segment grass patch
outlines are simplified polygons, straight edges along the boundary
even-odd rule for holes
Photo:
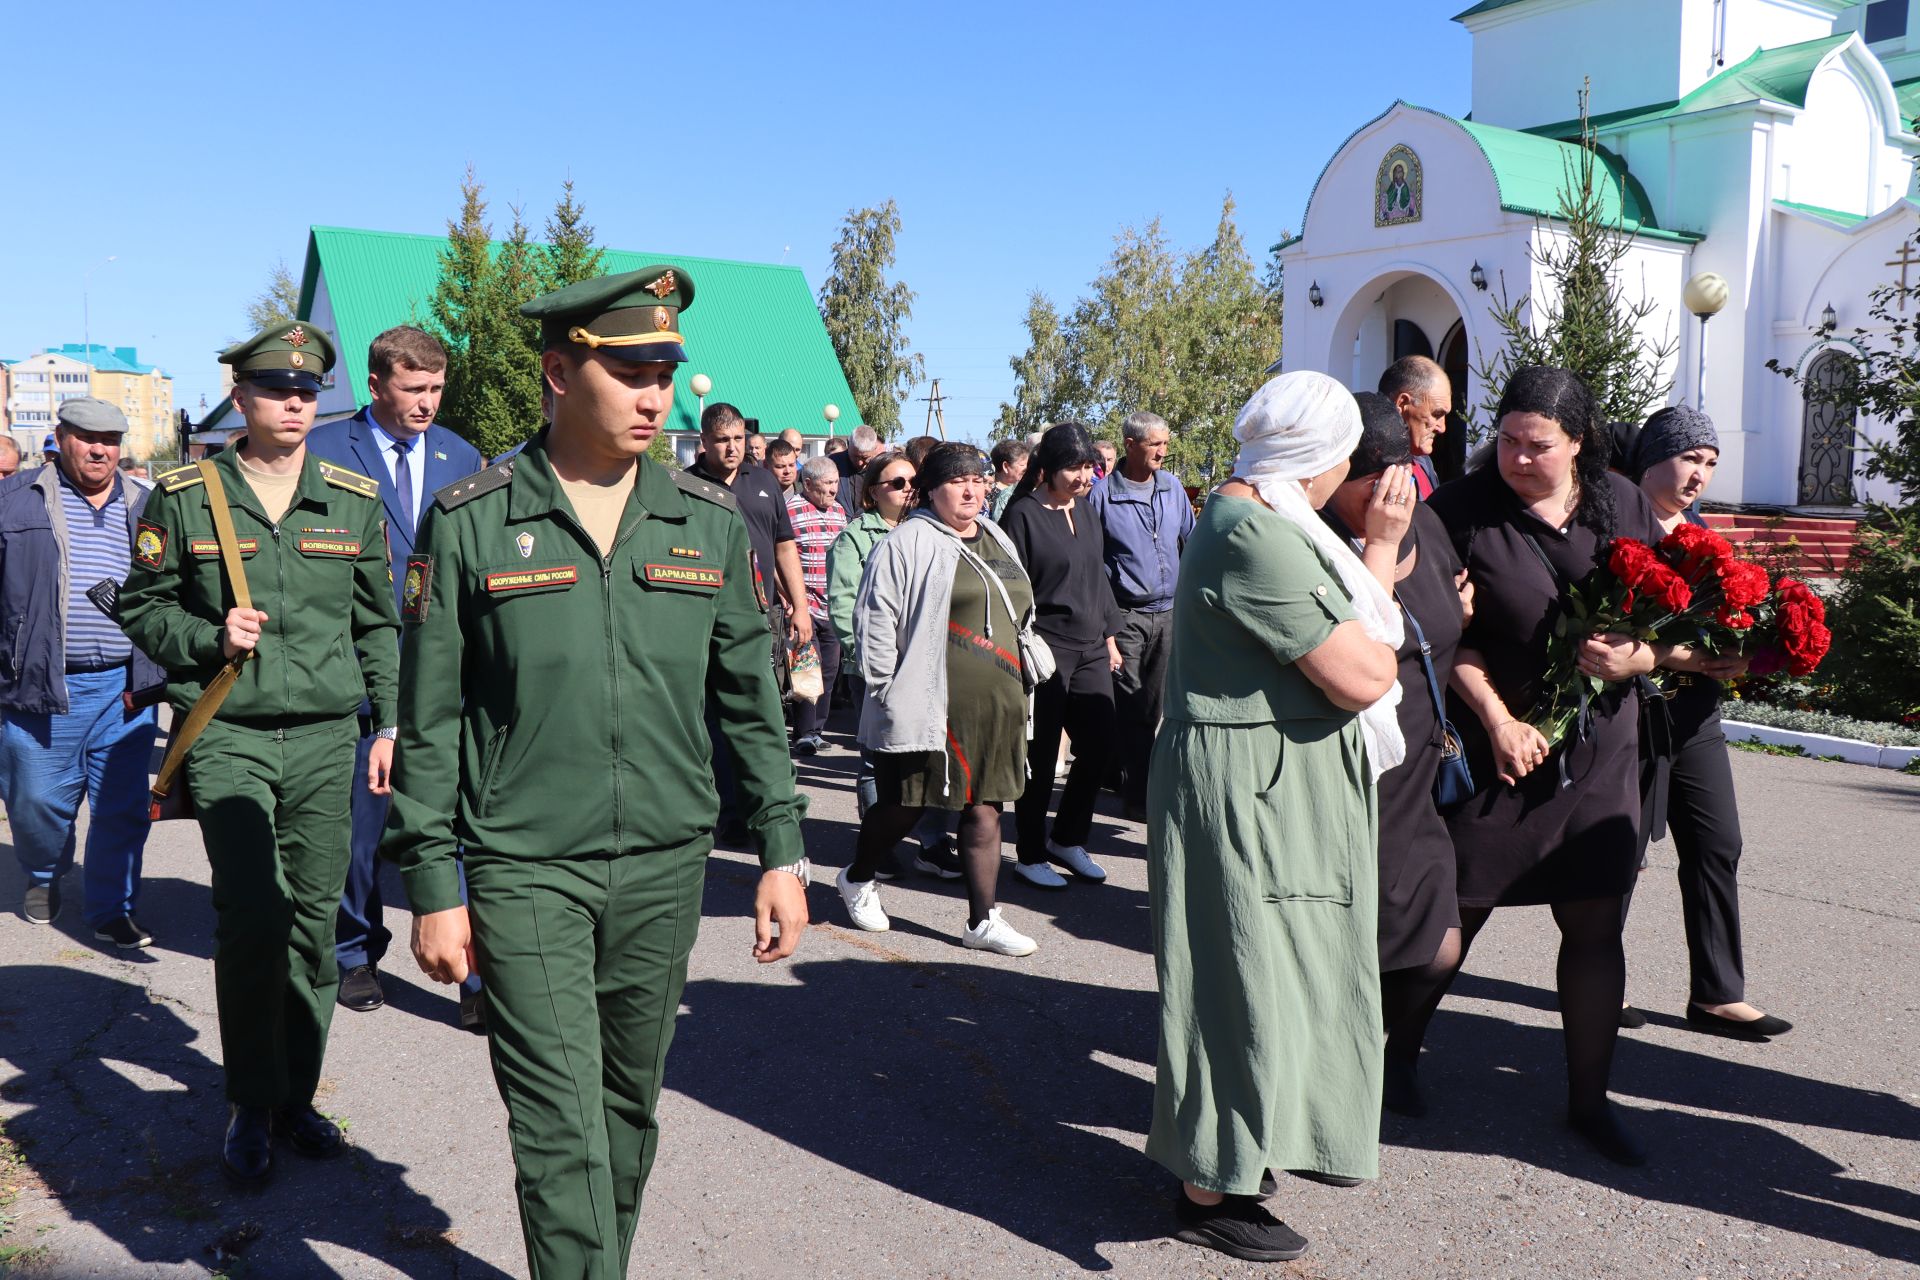
[[[1734,749],[1765,755],[1808,758],[1809,754],[1803,747],[1796,744],[1780,744],[1768,743],[1755,740],[1740,740],[1729,743]]]

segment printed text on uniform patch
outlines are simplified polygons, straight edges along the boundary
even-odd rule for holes
[[[578,571],[576,566],[569,565],[548,568],[491,572],[485,578],[486,591],[495,594],[559,585],[570,585],[578,581]]]
[[[718,589],[724,585],[724,572],[717,567],[658,564],[649,563],[644,566],[644,575],[647,582]]]

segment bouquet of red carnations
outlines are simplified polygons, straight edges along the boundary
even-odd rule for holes
[[[1825,603],[1804,583],[1784,576],[1775,584],[1771,594],[1760,608],[1747,645],[1753,657],[1749,669],[1755,675],[1768,675],[1783,670],[1794,676],[1805,676],[1815,671],[1831,647],[1831,632],[1825,624]]]
[[[1654,546],[1654,551],[1691,587],[1691,601],[1671,622],[1659,628],[1656,638],[1663,643],[1695,645],[1715,654],[1738,652],[1757,621],[1755,613],[1769,599],[1770,583],[1766,570],[1758,564],[1738,559],[1729,541],[1701,525],[1681,524]]]

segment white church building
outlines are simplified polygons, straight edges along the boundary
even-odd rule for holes
[[[1912,198],[1920,149],[1920,0],[1485,0],[1457,16],[1473,37],[1471,113],[1463,120],[1400,102],[1358,129],[1328,162],[1310,197],[1300,235],[1279,248],[1285,271],[1284,367],[1325,371],[1359,389],[1371,389],[1390,361],[1407,354],[1431,355],[1450,371],[1457,405],[1478,406],[1487,395],[1471,372],[1502,341],[1488,305],[1502,295],[1543,297],[1537,257],[1542,244],[1565,233],[1553,219],[1577,149],[1579,89],[1590,83],[1590,118],[1606,164],[1606,200],[1635,240],[1623,265],[1625,294],[1655,301],[1647,336],[1678,338],[1673,400],[1703,403],[1718,425],[1723,449],[1714,499],[1811,512],[1850,508],[1871,492],[1850,446],[1853,424],[1766,366],[1770,359],[1824,380],[1844,371],[1855,327],[1869,327],[1869,293],[1886,284],[1920,288],[1920,207]],[[1725,278],[1731,293],[1724,310],[1703,324],[1682,303],[1686,282],[1706,272]],[[1443,471],[1459,467],[1465,436],[1457,427],[1444,440]],[[1920,291],[1895,304],[1920,311]]]

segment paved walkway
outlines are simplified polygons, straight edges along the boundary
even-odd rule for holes
[[[1920,1246],[1920,780],[1852,766],[1735,754],[1748,840],[1743,880],[1752,995],[1800,1027],[1770,1046],[1693,1035],[1683,1027],[1684,957],[1670,847],[1657,846],[1629,928],[1630,994],[1653,1024],[1623,1039],[1615,1086],[1656,1152],[1651,1169],[1624,1172],[1581,1150],[1559,1128],[1563,1075],[1552,989],[1552,927],[1545,910],[1515,910],[1495,919],[1435,1028],[1424,1074],[1436,1107],[1426,1121],[1386,1120],[1380,1181],[1346,1192],[1290,1183],[1274,1207],[1314,1243],[1293,1267],[1247,1267],[1164,1239],[1170,1181],[1141,1155],[1155,1042],[1141,829],[1108,818],[1095,830],[1112,882],[1049,895],[1004,878],[1008,914],[1042,943],[1029,961],[981,958],[956,946],[965,902],[952,888],[912,879],[885,889],[892,933],[853,933],[829,880],[851,853],[850,754],[841,748],[802,767],[813,798],[814,928],[795,964],[764,970],[749,961],[751,862],[717,854],[663,1107],[665,1134],[634,1252],[632,1276],[1013,1277],[1072,1276],[1554,1277],[1913,1276]],[[0,862],[0,1099],[0,1270],[45,1277],[524,1277],[504,1125],[480,1041],[456,1029],[453,1003],[395,951],[384,1011],[337,1015],[321,1105],[348,1123],[352,1154],[322,1165],[285,1155],[277,1183],[255,1196],[229,1192],[215,1162],[222,1124],[205,865],[193,827],[170,823],[151,842],[142,914],[158,945],[134,960],[97,950],[72,907],[54,929],[30,927],[12,910],[21,888],[12,858]]]

